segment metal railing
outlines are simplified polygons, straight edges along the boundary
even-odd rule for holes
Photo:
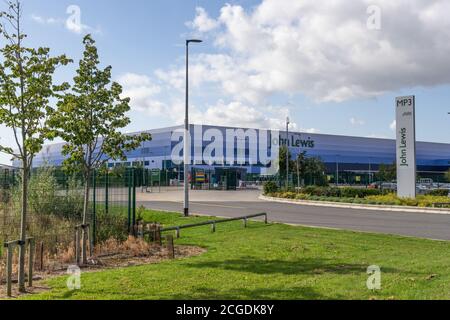
[[[222,223],[230,222],[234,221],[243,220],[245,229],[247,226],[248,220],[252,218],[260,217],[264,216],[265,217],[264,221],[266,225],[268,222],[268,218],[267,213],[257,213],[259,214],[255,214],[238,217],[224,219],[216,220],[211,220],[197,223],[189,224],[178,226],[162,228],[161,227],[160,232],[172,231],[176,231],[176,237],[180,239],[180,230],[190,228],[208,225],[212,225],[212,232],[216,232],[216,225]]]

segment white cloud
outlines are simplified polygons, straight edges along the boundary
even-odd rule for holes
[[[279,129],[285,129],[285,119],[289,114],[289,110],[284,107],[270,106],[257,108],[238,101],[232,101],[228,103],[220,100],[216,103],[202,108],[192,104],[190,106],[190,118],[192,123],[244,127]],[[154,83],[149,76],[132,73],[127,73],[118,77],[117,81],[123,86],[123,92],[122,97],[129,97],[132,110],[150,115],[164,117],[175,123],[180,124],[184,122],[184,100],[169,95],[164,103],[159,95],[164,92],[160,85]],[[298,125],[291,123],[290,128],[295,131]],[[304,129],[309,132],[316,132],[316,129]]]
[[[363,120],[352,117],[350,118],[350,122],[353,126],[357,126],[357,125],[361,126],[365,124],[365,121]]]
[[[246,105],[241,102],[234,101],[229,103],[225,103],[219,100],[217,104],[210,106],[203,112],[197,111],[193,119],[194,123],[239,127],[275,129],[285,129],[286,125],[286,117],[289,114],[286,108],[272,106],[263,108],[257,108]],[[290,127],[293,131],[297,129],[297,124],[291,122]]]
[[[217,18],[212,20],[203,9],[198,9],[196,17],[190,25],[212,37],[219,53],[199,56],[193,59],[193,81],[198,85],[208,82],[216,85],[225,93],[238,100],[255,104],[276,93],[294,94],[301,93],[319,101],[343,101],[355,98],[372,98],[391,91],[418,86],[432,86],[450,83],[450,21],[448,17],[450,2],[438,0],[415,0],[407,1],[373,0],[350,1],[346,0],[323,1],[307,0],[265,0],[253,9],[245,10],[241,6],[228,4],[222,7]],[[382,23],[381,30],[368,30],[366,24],[368,17],[366,10],[368,6],[375,4],[381,8]],[[177,83],[180,76],[179,67],[166,72],[171,83]],[[203,72],[195,76],[195,69]]]
[[[195,19],[191,22],[187,22],[186,25],[191,28],[199,31],[200,32],[207,32],[216,29],[219,25],[219,23],[215,20],[210,18],[204,8],[200,7],[196,7],[196,15]]]
[[[395,120],[389,125],[391,126],[389,126],[392,131],[395,131],[396,129],[396,120]]]
[[[130,104],[133,110],[144,112],[148,114],[152,114],[157,115],[164,114],[167,108],[165,104],[159,101],[155,97],[161,90],[160,85],[154,84],[148,76],[132,73],[128,73],[121,75],[117,78],[117,82],[121,84],[123,88],[122,97],[128,97],[131,99]]]

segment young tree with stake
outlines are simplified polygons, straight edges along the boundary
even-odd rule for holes
[[[83,40],[85,48],[72,88],[59,100],[57,110],[51,121],[53,127],[59,136],[63,138],[66,143],[63,147],[62,153],[66,158],[63,164],[66,170],[79,170],[83,173],[84,187],[83,225],[88,223],[87,219],[90,188],[89,183],[95,170],[101,168],[111,159],[126,159],[125,152],[137,148],[143,141],[150,140],[151,136],[145,133],[137,135],[127,135],[119,132],[130,123],[130,119],[125,115],[130,109],[130,98],[121,98],[122,88],[117,82],[111,82],[111,65],[103,69],[99,68],[99,57],[95,42],[90,35],[86,35]],[[82,264],[87,263],[86,242],[87,235],[83,227],[82,244]]]
[[[27,204],[28,182],[34,156],[40,151],[45,140],[53,138],[52,132],[48,128],[48,120],[53,111],[50,102],[51,97],[57,97],[59,92],[67,88],[68,84],[63,84],[58,86],[53,84],[53,75],[57,66],[66,65],[72,61],[64,55],[56,57],[49,57],[50,48],[28,48],[23,45],[26,37],[21,28],[22,10],[20,1],[7,1],[7,10],[0,13],[1,20],[0,25],[0,32],[6,44],[0,51],[3,56],[3,60],[0,64],[0,123],[11,129],[15,144],[14,148],[0,145],[0,151],[8,154],[21,162],[21,211],[19,265],[19,275],[18,279],[20,292],[25,292],[25,274],[24,269],[28,202]]]

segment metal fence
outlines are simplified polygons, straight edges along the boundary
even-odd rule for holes
[[[75,227],[81,223],[83,210],[84,196],[84,184],[80,174],[68,174],[57,168],[41,168],[32,171],[29,181],[28,196],[27,236],[35,238],[37,244],[42,243],[50,251],[55,253],[62,248],[68,247],[73,240]],[[88,222],[91,226],[91,238],[93,243],[111,238],[126,238],[133,229],[136,219],[136,188],[138,184],[137,169],[127,168],[121,171],[100,170],[95,172],[89,182],[90,186],[89,201]],[[18,239],[20,227],[21,209],[21,175],[18,169],[1,169],[0,174],[0,246],[7,241]]]

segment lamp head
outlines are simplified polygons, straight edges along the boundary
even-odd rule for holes
[[[200,43],[204,41],[197,39],[188,39],[190,40],[186,40],[186,45],[188,45],[190,43]]]

